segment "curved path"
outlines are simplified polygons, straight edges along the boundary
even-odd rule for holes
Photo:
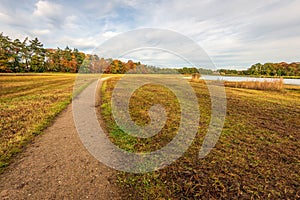
[[[91,156],[82,144],[76,131],[73,119],[72,108],[70,104],[56,119],[52,125],[45,130],[43,134],[35,138],[33,142],[21,153],[17,156],[14,162],[6,169],[4,173],[0,175],[0,199],[92,199],[121,199],[117,191],[115,180],[116,171],[112,170],[101,163]]]

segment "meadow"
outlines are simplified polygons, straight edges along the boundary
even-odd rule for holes
[[[197,96],[201,113],[197,135],[190,147],[182,157],[172,164],[158,171],[142,174],[118,172],[117,177],[118,187],[125,193],[120,195],[128,199],[226,199],[230,198],[263,199],[292,199],[299,198],[300,178],[300,134],[300,87],[283,85],[277,82],[278,89],[270,85],[254,83],[226,83],[227,112],[224,126],[221,136],[214,149],[205,158],[199,159],[198,153],[209,125],[211,100],[207,87],[204,82],[199,80],[189,82]],[[54,118],[71,102],[74,82],[76,74],[43,74],[8,75],[0,76],[0,173],[12,161],[15,155],[19,152],[37,135],[41,134],[44,129],[51,124]],[[135,91],[131,97],[129,106],[131,118],[139,125],[143,126],[150,122],[148,111],[153,104],[159,104],[163,106],[167,114],[166,124],[158,134],[146,139],[130,136],[117,126],[112,116],[111,103],[111,96],[115,85],[122,76],[117,75],[105,81],[101,87],[101,104],[100,109],[102,124],[111,140],[119,147],[131,152],[149,152],[159,149],[169,143],[176,134],[180,123],[180,105],[175,96],[168,88],[155,84],[147,84]],[[83,84],[78,84],[78,93],[90,82],[82,75]],[[89,80],[94,80],[94,76]]]
[[[268,90],[263,84],[258,89],[247,89],[242,87],[257,87],[255,83],[248,85],[238,85],[226,84],[227,112],[224,127],[218,142],[209,155],[202,159],[198,159],[198,154],[208,127],[210,119],[210,97],[206,86],[203,81],[190,82],[198,98],[201,115],[197,135],[193,143],[185,154],[174,163],[158,171],[142,174],[137,174],[122,172],[118,173],[118,183],[121,191],[125,191],[125,198],[132,199],[227,199],[235,198],[252,199],[294,199],[300,198],[299,190],[300,186],[300,145],[299,141],[300,119],[300,88],[295,86],[285,86],[279,90]],[[131,118],[139,125],[147,125],[150,119],[148,113],[149,108],[154,104],[160,104],[164,106],[167,114],[166,124],[160,132],[155,136],[145,139],[130,136],[117,126],[112,115],[111,100],[112,91],[119,78],[112,78],[104,82],[101,89],[101,106],[100,110],[105,127],[112,142],[122,148],[132,152],[149,152],[160,148],[170,142],[177,132],[180,121],[180,106],[173,93],[168,89],[159,85],[147,84],[135,91],[131,97],[129,106]]]
[[[34,136],[39,135],[44,128],[51,124],[53,120],[71,101],[73,86],[76,75],[72,74],[45,74],[29,74],[7,75],[1,75],[0,78],[0,155],[0,173],[9,164],[12,159],[12,157],[22,150],[27,143],[31,141]]]

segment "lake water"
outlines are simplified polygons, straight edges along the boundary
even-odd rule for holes
[[[202,74],[201,79],[208,80],[217,80],[230,81],[234,82],[241,81],[269,81],[276,80],[276,78],[259,78],[251,77],[233,76],[215,76],[207,75],[203,75]],[[296,85],[300,86],[300,79],[283,79],[285,85],[286,84],[292,85]]]

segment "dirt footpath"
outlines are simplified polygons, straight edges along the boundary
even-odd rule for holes
[[[72,112],[72,105],[69,105],[66,110],[61,113],[50,127],[45,130],[43,134],[35,138],[33,142],[23,152],[19,154],[15,160],[5,171],[0,177],[0,199],[92,199],[121,199],[114,184],[116,171],[112,170],[101,163],[91,156],[82,144],[76,131],[74,124]]]

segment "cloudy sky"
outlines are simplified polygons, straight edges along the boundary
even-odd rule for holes
[[[203,48],[218,68],[225,68],[234,67],[238,69],[244,69],[257,62],[287,62],[300,61],[300,0],[280,0],[202,0],[197,1],[163,0],[144,1],[132,0],[66,0],[62,1],[54,0],[0,0],[0,31],[12,38],[38,37],[47,48],[63,48],[67,45],[88,53],[105,41],[119,34],[139,28],[156,28],[170,30],[185,35]]]

